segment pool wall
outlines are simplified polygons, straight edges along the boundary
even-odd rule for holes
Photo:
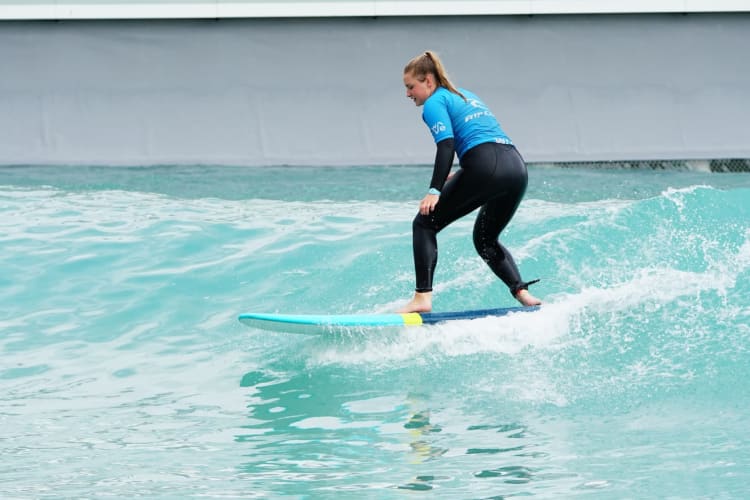
[[[489,104],[528,161],[543,162],[750,158],[750,13],[547,15],[425,16],[112,20],[21,20],[0,22],[0,164],[123,165],[185,164],[262,165],[353,165],[430,163],[435,152],[419,109],[406,99],[400,73],[406,60],[428,48],[440,53],[455,83],[477,92]]]

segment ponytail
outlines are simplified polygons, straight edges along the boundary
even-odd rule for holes
[[[435,79],[437,85],[445,88],[461,97],[466,101],[466,97],[460,92],[457,89],[450,80],[440,59],[436,53],[428,50],[409,61],[404,69],[404,74],[411,73],[418,81],[424,81],[427,74],[432,74]]]

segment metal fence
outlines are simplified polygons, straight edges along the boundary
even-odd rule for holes
[[[639,169],[696,171],[726,173],[750,172],[750,159],[734,158],[727,159],[697,160],[648,160],[626,161],[600,161],[556,162],[552,163],[544,162],[528,162],[532,165],[551,165],[563,168],[578,168],[582,167],[589,168],[612,169]]]

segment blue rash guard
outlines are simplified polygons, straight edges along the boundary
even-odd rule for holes
[[[454,139],[455,150],[460,160],[469,149],[480,144],[489,142],[512,145],[512,141],[502,129],[496,118],[485,104],[473,93],[464,89],[458,89],[467,100],[443,87],[439,87],[424,103],[422,117],[424,121],[430,129],[436,144],[445,139]]]

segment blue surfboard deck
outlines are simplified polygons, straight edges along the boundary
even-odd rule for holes
[[[264,330],[292,333],[314,334],[376,328],[398,327],[428,325],[460,320],[469,320],[490,317],[498,317],[520,312],[530,312],[538,310],[540,306],[523,307],[515,307],[446,312],[416,313],[356,314],[334,315],[310,314],[281,314],[259,313],[244,313],[239,316],[239,321],[248,326]]]

